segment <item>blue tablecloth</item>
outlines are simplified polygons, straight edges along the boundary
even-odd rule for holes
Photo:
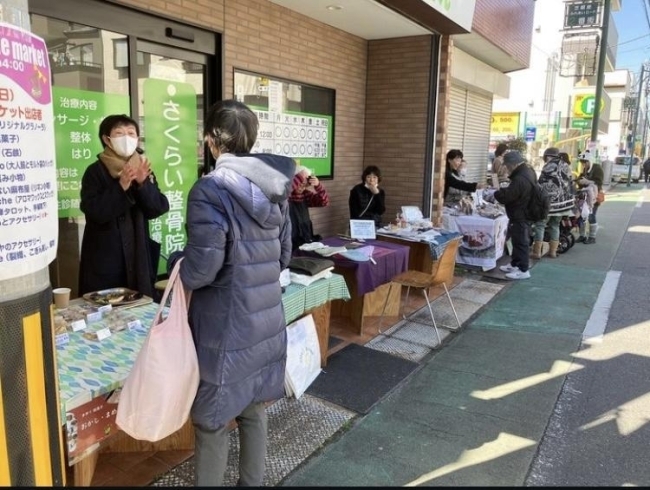
[[[84,331],[69,332],[70,343],[56,347],[62,424],[65,420],[66,412],[82,405],[121,386],[130,372],[141,347],[148,333],[159,305],[154,302],[146,305],[127,309],[128,313],[140,322],[139,329],[119,331],[102,341],[90,340],[84,337]],[[349,299],[350,295],[343,277],[333,273],[331,278],[319,280],[307,286],[292,284],[288,286],[282,297],[287,325],[311,309],[335,299]],[[88,324],[86,331],[96,331],[106,327],[106,320]]]

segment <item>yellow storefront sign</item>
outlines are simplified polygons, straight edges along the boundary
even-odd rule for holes
[[[574,96],[573,107],[573,118],[592,118],[594,114],[595,104],[596,99],[594,94],[577,94]],[[604,99],[601,97],[600,104],[600,108],[601,112],[604,109],[605,103]]]
[[[518,135],[520,114],[521,113],[515,112],[509,113],[492,113],[491,127],[490,131],[492,135]]]

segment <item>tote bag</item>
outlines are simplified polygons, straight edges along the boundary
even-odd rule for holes
[[[135,439],[154,442],[163,439],[180,429],[186,422],[198,388],[199,380],[198,360],[188,321],[188,302],[179,273],[180,260],[175,264],[151,328],[132,369],[123,386],[119,400],[116,421],[119,428]],[[167,318],[162,320],[162,313],[168,297],[173,290],[172,298]]]

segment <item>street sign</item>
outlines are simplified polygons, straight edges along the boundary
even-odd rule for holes
[[[525,130],[525,141],[528,142],[534,142],[536,137],[536,132],[537,128],[535,127],[526,127]]]
[[[600,8],[601,2],[597,1],[586,1],[584,2],[580,2],[566,3],[565,9],[564,28],[575,28],[600,27]]]
[[[576,129],[591,129],[592,119],[593,118],[573,118],[571,121],[571,128]]]
[[[571,120],[571,128],[578,129],[591,129],[592,119],[582,118],[575,118]]]

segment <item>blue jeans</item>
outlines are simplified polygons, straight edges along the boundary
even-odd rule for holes
[[[601,203],[595,203],[592,208],[592,210],[588,217],[589,229],[589,237],[595,238],[598,230],[597,217],[597,211]],[[586,227],[584,221],[579,225],[579,233],[581,237],[586,237]]]
[[[549,215],[547,220],[539,221],[534,224],[534,241],[543,241],[545,229],[547,225],[549,228],[549,241],[558,241],[560,233],[559,227],[561,222],[562,216],[556,215]]]

